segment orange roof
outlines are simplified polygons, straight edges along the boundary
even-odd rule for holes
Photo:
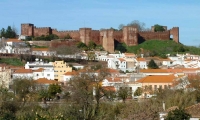
[[[133,53],[124,53],[125,56],[135,56],[135,54]]]
[[[168,73],[167,69],[140,69],[140,72],[145,73]]]
[[[137,61],[146,61],[145,58],[137,58]]]
[[[103,86],[103,89],[107,91],[111,91],[115,92],[116,90],[114,86]]]
[[[33,72],[32,69],[18,69],[13,73],[32,73]]]
[[[32,48],[32,51],[49,51],[49,49],[47,48]]]
[[[174,81],[175,77],[174,75],[158,75],[156,76],[148,76],[138,80],[137,82],[144,83],[172,83]]]
[[[9,39],[5,42],[23,42],[23,41],[16,39]]]
[[[160,61],[172,61],[172,60],[168,58],[164,59],[160,58]]]
[[[49,80],[46,78],[40,78],[34,81],[39,84],[57,84],[58,82],[54,80]]]
[[[126,60],[122,58],[118,58],[121,62],[123,61],[127,61]]]
[[[45,69],[42,68],[39,68],[39,69],[32,71],[35,72],[41,72]]]
[[[110,77],[106,79],[110,82],[122,82],[121,78],[117,77],[113,78],[114,77]]]
[[[166,70],[170,73],[182,73],[183,72],[182,69],[168,69]]]
[[[105,68],[107,69],[103,70],[105,72],[112,73],[119,73],[119,71],[115,69]],[[100,70],[95,71],[97,72],[98,72],[98,73],[102,71],[102,70],[98,69]]]
[[[79,74],[75,71],[71,71],[73,72],[67,72],[63,75],[74,76]]]

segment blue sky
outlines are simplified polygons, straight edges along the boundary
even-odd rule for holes
[[[32,23],[38,27],[50,27],[55,28],[59,30],[77,30],[82,27],[90,27],[95,30],[98,30],[102,28],[118,28],[119,24],[127,24],[134,20],[138,20],[146,24],[145,27],[149,28],[154,25],[157,24],[168,26],[168,29],[174,26],[178,26],[180,31],[180,42],[186,45],[193,45],[200,46],[200,15],[198,14],[200,11],[200,0],[192,0],[192,3],[188,0],[128,0],[63,0],[0,0],[0,13],[1,17],[0,24],[0,28],[7,28],[8,25],[15,26],[20,34],[21,29],[20,28],[21,23]]]

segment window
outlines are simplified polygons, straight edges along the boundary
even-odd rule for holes
[[[164,89],[167,89],[167,85],[164,85]]]
[[[157,85],[154,85],[154,90],[157,90]]]
[[[159,89],[162,89],[162,85],[159,85]]]
[[[51,74],[47,74],[48,78],[50,75]]]
[[[36,76],[39,76],[39,74],[36,74]]]

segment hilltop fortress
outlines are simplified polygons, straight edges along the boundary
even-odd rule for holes
[[[93,28],[80,28],[79,30],[67,31],[58,31],[55,29],[50,28],[52,27],[37,27],[33,25],[35,24],[31,24],[27,23],[29,24],[21,24],[21,35],[29,36],[33,36],[37,37],[43,35],[47,35],[54,34],[58,36],[60,37],[58,38],[63,38],[69,34],[72,38],[73,39],[78,40],[86,44],[88,44],[91,40],[95,42],[97,44],[101,44],[104,48],[105,50],[110,52],[111,53],[115,52],[114,51],[114,45],[115,41],[122,42],[126,43],[126,45],[131,46],[137,45],[147,40],[157,39],[158,40],[170,40],[170,36],[172,37],[175,42],[179,43],[179,27],[174,27],[171,29],[167,30],[167,26],[163,26],[165,30],[166,31],[160,32],[154,32],[154,26],[151,27],[151,31],[140,31],[136,28],[138,27],[130,26],[124,26],[122,30],[118,31],[117,31],[113,29],[93,30],[91,29]]]

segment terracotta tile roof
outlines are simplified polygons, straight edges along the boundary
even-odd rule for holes
[[[34,81],[39,84],[58,84],[58,82],[54,80],[49,80],[46,78],[40,78]]]
[[[32,71],[35,72],[43,72],[44,69],[43,68],[39,68],[39,69]]]
[[[167,69],[140,69],[140,72],[145,73],[168,73]]]
[[[103,86],[102,88],[107,91],[111,91],[116,92],[116,90],[114,86]]]
[[[163,61],[172,61],[172,60],[168,58],[164,59],[161,58],[158,60]]]
[[[9,39],[5,42],[23,42],[23,41],[16,39]]]
[[[135,82],[146,83],[172,83],[174,81],[175,77],[174,75],[158,75],[156,76],[148,76],[138,80],[138,81]]]
[[[118,58],[118,61],[119,59],[122,63],[122,61],[126,61],[126,60],[122,58]]]
[[[193,105],[186,108],[184,109],[194,118],[199,118],[200,116],[200,103]]]
[[[106,68],[104,71],[104,72],[113,73],[119,73],[119,71],[115,69]],[[100,70],[95,71],[99,73],[99,72],[103,70],[98,69]]]
[[[170,73],[182,73],[183,72],[182,69],[165,69]]]
[[[110,77],[106,79],[110,82],[122,82],[121,78],[117,77],[113,78],[115,77]]]
[[[140,61],[146,61],[146,59],[144,58],[138,58],[135,60]]]
[[[109,69],[108,67],[107,71],[110,73],[119,73],[119,71],[115,69]]]
[[[125,56],[135,56],[135,54],[133,53],[124,53]]]
[[[67,72],[63,75],[69,76],[73,76],[78,75],[78,72],[74,71],[70,72]]]
[[[32,69],[17,69],[14,73],[14,74],[17,73],[33,73]]]
[[[49,49],[47,48],[32,48],[32,51],[49,51]]]

